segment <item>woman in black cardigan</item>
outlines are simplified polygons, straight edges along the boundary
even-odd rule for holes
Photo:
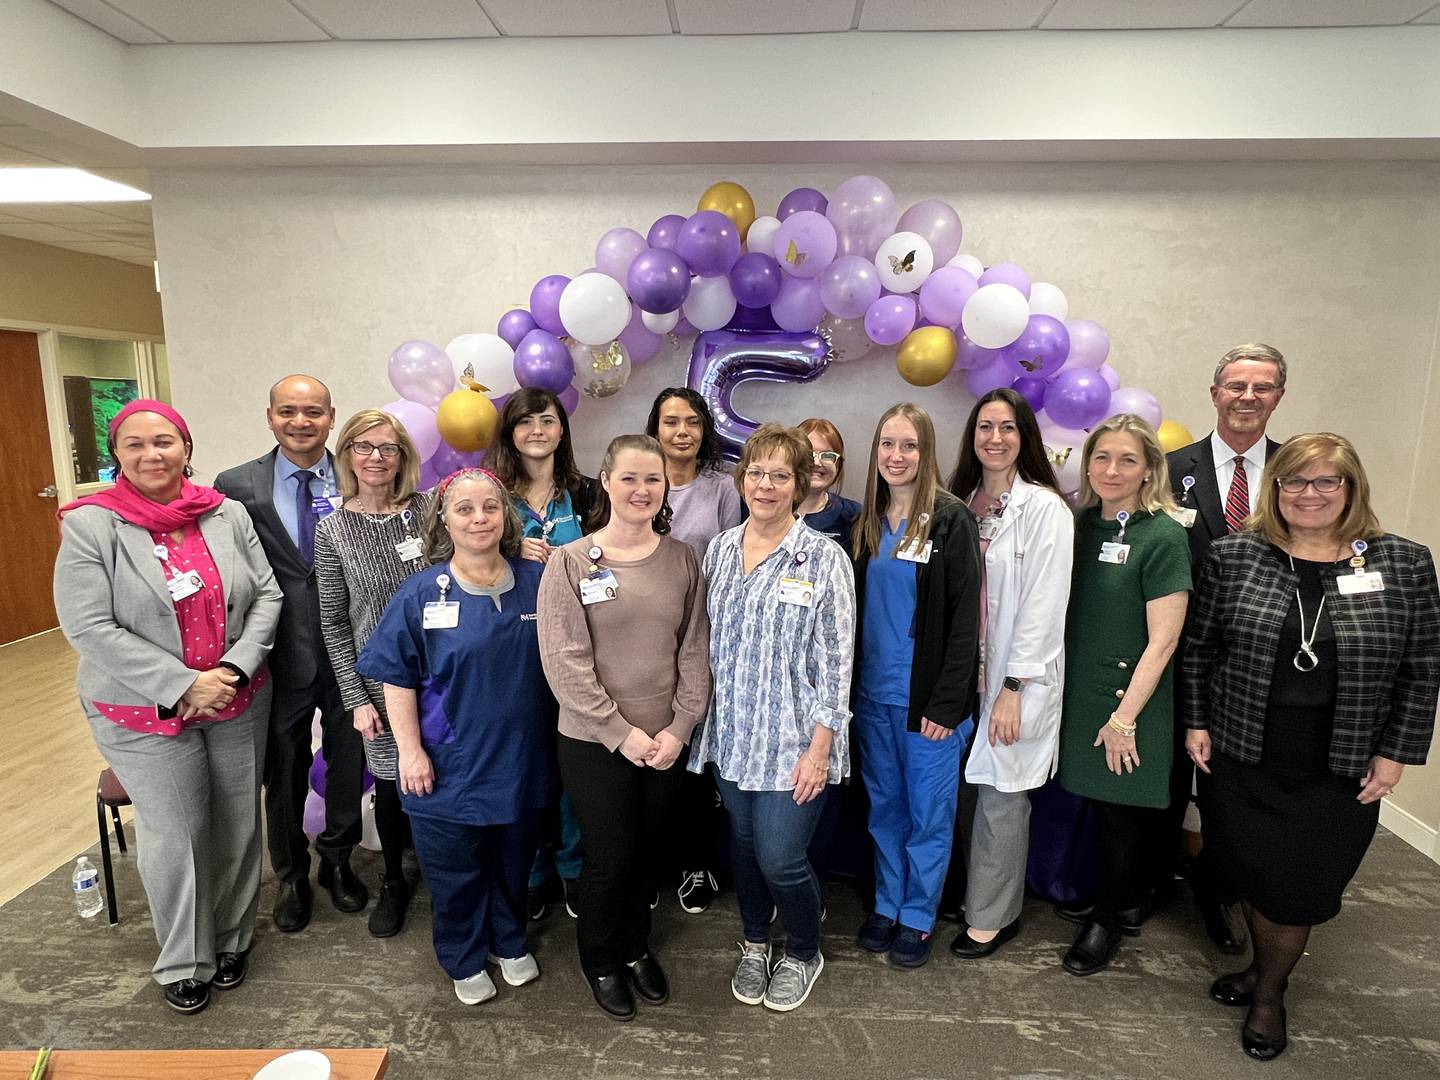
[[[854,722],[864,783],[870,800],[869,827],[875,846],[876,895],[873,913],[858,933],[857,944],[870,951],[887,953],[897,967],[919,967],[929,958],[931,934],[950,858],[963,756],[974,729],[981,588],[978,529],[973,513],[941,485],[932,420],[919,406],[901,403],[882,416],[873,443],[863,509],[853,528],[857,605]]]
[[[1217,979],[1209,993],[1220,1004],[1249,1007],[1241,1045],[1254,1059],[1269,1060],[1286,1049],[1284,994],[1290,973],[1305,949],[1311,926],[1332,919],[1376,829],[1380,799],[1394,791],[1406,764],[1424,764],[1431,739],[1440,687],[1440,598],[1432,556],[1424,546],[1382,530],[1370,507],[1368,481],[1353,446],[1341,436],[1323,433],[1295,436],[1270,458],[1258,507],[1243,531],[1214,541],[1203,564],[1187,634],[1183,673],[1187,750],[1211,788],[1203,830],[1214,864],[1243,904],[1255,950],[1250,968]]]

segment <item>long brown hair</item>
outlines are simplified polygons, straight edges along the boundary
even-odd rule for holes
[[[1329,463],[1344,480],[1347,505],[1334,526],[1336,540],[1373,539],[1384,532],[1371,506],[1368,479],[1355,447],[1342,436],[1327,432],[1296,435],[1289,440],[1267,461],[1256,509],[1244,525],[1247,530],[1258,532],[1278,547],[1289,540],[1289,527],[1279,508],[1279,479],[1295,475],[1316,462]]]
[[[914,492],[904,534],[896,548],[896,552],[908,545],[922,547],[929,537],[936,508],[957,500],[943,486],[939,469],[934,426],[928,413],[916,404],[906,402],[894,405],[883,414],[877,423],[872,443],[862,511],[853,527],[852,553],[856,560],[867,557],[879,552],[881,532],[880,517],[886,513],[890,500],[890,484],[881,482],[878,473],[878,455],[882,428],[887,421],[897,416],[905,417],[916,429],[920,461],[918,466]]]
[[[949,481],[949,491],[963,500],[968,498],[979,486],[984,472],[975,449],[975,434],[981,409],[988,404],[1000,402],[1010,406],[1020,439],[1019,453],[1016,460],[1017,474],[1028,483],[1046,487],[1061,495],[1053,467],[1048,457],[1033,409],[1023,396],[1007,386],[990,391],[977,401],[969,417],[960,446],[956,467]]]
[[[660,509],[652,519],[652,530],[658,535],[667,535],[671,530],[672,510],[668,502],[670,486],[664,467],[664,454],[658,440],[646,434],[623,434],[613,438],[607,447],[599,471],[601,477],[607,477],[613,472],[616,459],[622,451],[633,450],[657,456],[661,463],[661,473],[664,480],[664,494]],[[608,524],[611,507],[609,497],[602,483],[597,483],[596,501],[585,527],[586,533],[593,533]]]
[[[573,494],[579,489],[584,479],[575,462],[568,415],[558,396],[549,390],[538,387],[523,387],[510,396],[500,414],[497,434],[486,456],[487,467],[499,478],[509,492],[516,493],[526,479],[521,456],[514,446],[514,430],[525,417],[540,414],[552,408],[560,420],[562,435],[553,456],[554,482],[558,489]]]

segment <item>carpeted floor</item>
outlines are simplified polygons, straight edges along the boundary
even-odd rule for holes
[[[170,1013],[148,974],[155,946],[131,852],[116,864],[121,924],[79,920],[68,892],[68,864],[0,909],[0,1047],[220,1047],[389,1046],[393,1078],[669,1078],[733,1077],[748,1080],[821,1080],[979,1077],[1214,1080],[1263,1071],[1267,1077],[1408,1079],[1440,1076],[1440,868],[1382,830],[1350,891],[1342,916],[1316,932],[1289,991],[1291,1050],[1267,1066],[1245,1060],[1237,1043],[1243,1012],[1212,1004],[1205,992],[1213,976],[1241,965],[1216,953],[1200,931],[1184,893],[1126,944],[1111,971],[1081,981],[1063,973],[1058,960],[1074,929],[1031,900],[1021,936],[991,960],[962,964],[947,953],[954,925],[940,924],[935,958],[922,971],[902,972],[851,944],[862,911],[848,889],[830,888],[824,945],[826,967],[808,1004],[786,1016],[739,1005],[727,989],[739,930],[732,896],[699,917],[683,914],[670,894],[658,910],[659,952],[673,980],[672,1002],[625,1025],[606,1020],[593,1006],[575,960],[573,921],[557,910],[531,934],[544,977],[480,1007],[462,1007],[432,956],[427,900],[423,892],[402,935],[382,942],[367,936],[363,916],[340,916],[321,895],[310,928],[297,935],[279,935],[268,920],[274,884],[267,878],[248,982],[192,1018]],[[373,882],[373,855],[357,851],[356,866]]]

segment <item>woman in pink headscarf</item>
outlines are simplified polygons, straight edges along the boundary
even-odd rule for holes
[[[161,951],[152,971],[169,1006],[183,1013],[197,1012],[208,1004],[210,989],[232,989],[243,980],[255,922],[260,876],[259,796],[271,691],[265,666],[283,599],[244,507],[190,480],[191,435],[181,415],[162,402],[141,398],[122,409],[109,426],[109,444],[121,472],[114,487],[61,508],[62,540],[54,577],[55,602],[62,630],[79,655],[78,694],[97,746],[129,794],[135,807],[140,869]]]

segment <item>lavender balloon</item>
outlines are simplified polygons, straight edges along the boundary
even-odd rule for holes
[[[1110,364],[1106,363],[1100,366],[1097,370],[1106,383],[1111,388],[1112,392],[1120,388],[1120,378],[1118,372]],[[1073,343],[1072,345],[1072,359],[1073,357]]]
[[[630,322],[618,338],[628,353],[632,364],[637,366],[648,362],[658,353],[664,342],[664,336],[647,329],[642,320],[642,312],[639,307],[632,304],[632,314]]]
[[[437,426],[435,410],[419,403],[403,399],[385,405],[382,409],[398,419],[415,445],[417,454],[422,463],[435,453],[441,441]]]
[[[1144,420],[1153,430],[1158,429],[1163,419],[1163,414],[1157,399],[1149,392],[1137,387],[1122,387],[1112,393],[1106,415],[1108,417],[1123,414],[1134,414]]]
[[[965,304],[978,288],[977,278],[959,267],[942,266],[932,272],[919,289],[920,308],[926,318],[935,324],[953,329],[959,326]]]
[[[817,283],[814,279],[787,277],[782,283],[779,293],[771,305],[771,310],[776,322],[784,331],[798,332],[812,330],[827,313]]]
[[[751,308],[767,307],[778,295],[782,282],[782,273],[776,260],[764,252],[754,251],[740,257],[731,268],[729,275],[732,291],[739,304]]]
[[[818,277],[821,299],[828,311],[840,319],[860,319],[880,295],[882,290],[880,280],[874,263],[859,256],[842,256],[831,263]]]
[[[814,211],[798,211],[782,223],[772,242],[773,255],[788,275],[799,278],[815,278],[834,260],[838,243],[834,227],[826,217]]]
[[[949,204],[939,200],[924,200],[913,205],[901,216],[897,225],[897,231],[917,233],[930,244],[934,257],[934,266],[944,266],[958,251],[962,240],[963,230],[959,216]]]
[[[558,396],[561,404],[564,408],[568,417],[574,415],[580,406],[581,396],[578,390],[572,385],[559,392]]]
[[[999,283],[1010,285],[1016,289],[1028,300],[1031,289],[1031,280],[1023,269],[1014,263],[1002,262],[988,267],[978,279],[978,284],[982,286]]]
[[[1033,410],[1039,411],[1043,405],[1047,384],[1044,379],[1031,376],[1026,376],[1015,379],[1010,387],[1024,397]]]
[[[539,326],[527,309],[514,309],[503,314],[498,322],[496,332],[512,349],[517,348],[521,340],[532,330]]]
[[[686,220],[682,215],[670,214],[657,219],[650,228],[646,237],[646,243],[651,248],[674,251],[677,243],[680,231]]]
[[[647,249],[646,240],[637,231],[627,228],[614,228],[605,233],[598,243],[595,256],[596,268],[601,272],[613,278],[623,285],[627,280],[627,272],[630,265],[638,255]]]
[[[421,490],[433,487],[441,480],[460,469],[476,467],[483,463],[484,451],[466,452],[459,451],[442,441],[435,452],[421,469]]]
[[[825,214],[835,228],[838,240],[837,253],[859,255],[872,260],[882,242],[895,232],[897,217],[894,193],[884,181],[872,176],[862,175],[848,179],[836,188],[829,201]]]
[[[702,277],[713,277],[727,274],[741,254],[741,242],[739,230],[731,219],[719,211],[697,211],[687,219],[680,230],[675,250],[685,261],[693,273]]]
[[[824,195],[816,189],[803,186],[788,193],[781,201],[775,216],[782,222],[799,211],[810,211],[825,215],[828,203]]]
[[[722,455],[732,461],[738,461],[743,444],[759,426],[757,422],[739,413],[732,404],[732,395],[743,382],[760,381],[798,384],[811,381],[823,374],[830,362],[829,347],[822,337],[813,333],[746,333],[742,331],[716,330],[700,334],[694,344],[686,384],[703,396],[712,414]]]
[[[971,370],[987,367],[997,362],[999,357],[999,351],[978,346],[966,334],[957,331],[957,353],[955,366],[960,369]]]
[[[435,345],[424,341],[412,340],[404,342],[394,350],[388,362],[388,379],[403,399],[434,409],[445,395],[455,388],[455,378],[453,368],[447,355]]]
[[[864,316],[865,330],[871,341],[879,345],[897,345],[915,328],[917,309],[916,300],[908,295],[887,294],[882,296],[870,305]]]
[[[559,314],[559,305],[561,295],[571,279],[563,275],[549,275],[536,283],[530,295],[530,312],[537,326],[541,329],[557,337],[565,335],[565,329]]]
[[[1108,333],[1098,324],[1090,320],[1082,319],[1072,319],[1065,323],[1070,340],[1069,366],[1096,369],[1106,362],[1110,349],[1110,341]]]
[[[1018,339],[1000,350],[1000,356],[1014,367],[1016,377],[1035,376],[1045,378],[1057,374],[1064,365],[1070,349],[1069,336],[1064,324],[1051,316],[1031,315],[1026,326]]]
[[[994,390],[1011,386],[1014,377],[1010,366],[997,358],[986,366],[967,370],[965,374],[965,384],[968,392],[977,399]]]
[[[568,350],[557,336],[542,329],[537,329],[526,336],[516,350],[514,374],[521,386],[537,386],[559,394],[569,387],[574,377],[573,361]]]
[[[670,250],[650,248],[638,255],[632,262],[627,273],[625,284],[630,297],[641,310],[655,314],[664,314],[678,310],[688,295],[691,287],[690,269],[679,255]]]
[[[1088,368],[1069,368],[1060,372],[1047,386],[1044,396],[1044,409],[1056,425],[1073,430],[1087,429],[1107,416],[1111,400],[1111,390],[1099,373]]]

